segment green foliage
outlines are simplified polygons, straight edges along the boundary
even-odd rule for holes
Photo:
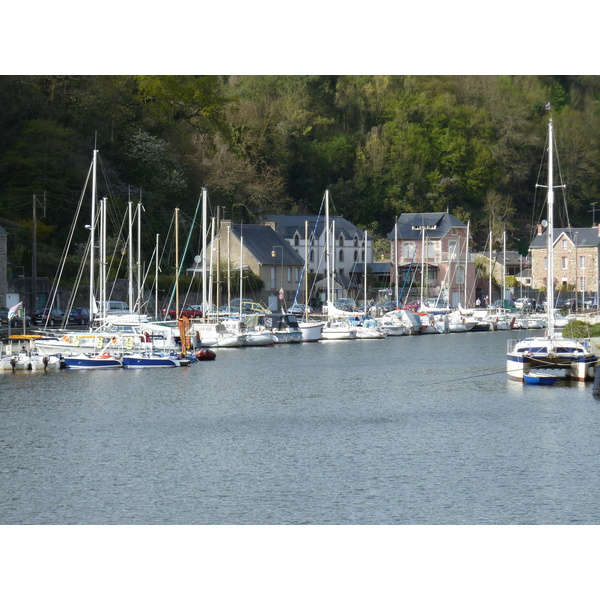
[[[0,76],[0,215],[13,221],[28,218],[33,194],[48,193],[48,211],[43,223],[56,232],[40,240],[40,255],[59,256],[82,190],[93,147],[99,147],[111,187],[105,188],[121,211],[129,189],[143,189],[146,224],[144,228],[144,259],[149,260],[155,233],[166,236],[166,225],[176,205],[190,213],[203,186],[209,190],[211,207],[227,206],[228,217],[252,222],[271,212],[305,213],[318,211],[326,188],[331,190],[336,212],[356,223],[368,223],[371,236],[387,237],[402,212],[448,210],[463,221],[470,220],[474,246],[483,247],[491,226],[496,246],[504,230],[524,241],[530,238],[535,185],[546,140],[547,102],[551,102],[562,172],[568,186],[570,219],[573,226],[587,226],[591,223],[590,204],[600,199],[600,128],[600,78],[572,76],[162,76]],[[21,235],[9,247],[10,258],[20,259],[24,252],[16,246],[30,242]]]
[[[590,324],[580,320],[571,321],[564,327],[562,332],[564,337],[567,337],[579,339],[589,337],[600,337],[600,324],[590,326]]]

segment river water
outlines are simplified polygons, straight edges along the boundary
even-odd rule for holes
[[[514,332],[482,332],[220,350],[215,361],[178,369],[126,370],[100,372],[4,373],[0,374],[0,466],[3,492],[0,497],[1,524],[348,524],[352,525],[461,524],[600,524],[600,403],[592,397],[592,384],[575,383],[544,387],[528,386],[508,380],[505,373],[506,342]]]

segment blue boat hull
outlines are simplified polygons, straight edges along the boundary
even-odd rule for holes
[[[524,374],[523,376],[524,382],[528,384],[541,385],[551,385],[557,382],[558,377],[549,375],[538,375]]]
[[[109,369],[120,368],[124,365],[121,360],[113,357],[109,358],[100,358],[76,356],[72,356],[68,357],[62,357],[66,368],[73,369]]]
[[[163,368],[176,367],[180,366],[180,361],[174,357],[166,356],[126,356],[123,357],[123,366],[126,368]]]

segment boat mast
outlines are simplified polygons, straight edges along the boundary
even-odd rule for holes
[[[92,320],[93,316],[96,312],[95,308],[94,287],[94,280],[95,274],[94,270],[95,256],[95,232],[96,210],[97,186],[96,187],[97,169],[97,156],[98,150],[94,148],[92,170],[92,196],[91,213],[90,236],[90,310],[90,321]]]
[[[469,245],[469,241],[470,219],[467,224],[467,229],[465,241],[465,262],[463,282],[464,288],[464,306],[466,307],[468,306],[467,299],[468,301],[467,294],[467,285],[468,261]]]
[[[505,308],[506,292],[506,230],[503,233],[503,271],[502,294],[502,308]]]
[[[395,222],[395,234],[394,257],[394,264],[395,286],[395,300],[396,298],[395,308],[398,308],[399,304],[399,298],[398,263],[398,217],[396,217]],[[365,278],[366,276],[366,261],[365,263]],[[365,251],[365,262],[366,260],[366,249]]]
[[[490,227],[489,240],[489,288],[488,305],[486,308],[490,308],[492,301],[492,273],[493,269],[492,264],[492,231]]]
[[[240,255],[239,278],[240,279],[239,286],[240,310],[239,318],[241,323],[243,316],[243,281],[243,243],[242,226],[242,222],[240,225]]]
[[[329,315],[329,306],[331,298],[331,294],[330,287],[331,289],[330,256],[330,243],[329,220],[329,190],[326,190],[325,195],[326,199],[325,208],[326,209],[325,224],[326,237],[325,242],[326,264],[326,302],[327,312]]]
[[[155,321],[159,320],[158,319],[158,288],[159,266],[159,234],[156,234],[156,254],[155,277]]]
[[[425,278],[424,280],[425,274],[424,270],[425,268],[425,254],[424,256],[425,248],[425,228],[423,223],[422,230],[421,255],[421,278],[420,301],[420,305],[423,306],[424,296],[423,291],[424,293]]]
[[[203,316],[206,320],[206,315],[208,311],[207,298],[206,264],[207,260],[207,192],[206,188],[202,188],[202,264],[202,306]]]
[[[138,312],[141,313],[142,303],[142,287],[141,264],[141,215],[143,207],[142,202],[142,191],[140,188],[140,197],[138,203],[137,228],[137,298],[136,307]],[[132,307],[130,305],[130,311],[132,311]]]
[[[367,250],[366,252],[367,244],[367,236],[368,234],[366,229],[364,235],[364,298],[365,316],[368,312],[367,305],[367,295],[368,291],[367,278]],[[397,283],[396,284],[396,307],[398,306],[398,302]]]
[[[180,318],[179,309],[179,288],[178,284],[179,264],[178,234],[178,218],[179,210],[178,206],[175,210],[175,270],[176,274],[175,289],[175,294],[176,318],[179,319]]]
[[[106,206],[107,198],[103,197],[100,203],[100,291],[101,311],[101,315],[103,319],[106,317]]]
[[[129,310],[133,312],[133,250],[132,229],[133,225],[132,206],[131,198],[129,196],[128,203],[128,226],[129,230],[128,247],[128,298]]]
[[[308,304],[309,300],[308,281],[308,228],[308,220],[305,220],[305,238],[304,259],[305,265],[304,263],[305,302],[305,311],[304,318],[308,321]]]
[[[549,123],[548,182],[548,190],[547,209],[548,215],[547,238],[547,312],[548,317],[547,322],[547,338],[554,338],[554,291],[553,284],[554,280],[553,273],[553,209],[554,202],[553,173],[553,123],[550,117]]]
[[[211,239],[210,248],[211,248],[210,257],[209,293],[208,305],[212,307],[213,301],[213,287],[214,283],[213,266],[213,259],[215,252],[213,251],[215,238],[215,217],[211,217]],[[219,307],[217,304],[216,309],[216,315],[218,320]]]
[[[335,237],[335,220],[333,220],[331,224],[332,231],[331,240],[331,293],[332,303],[335,297],[337,300],[337,293],[335,288],[336,276],[335,277],[336,269],[335,254],[336,250],[335,243],[336,238]]]

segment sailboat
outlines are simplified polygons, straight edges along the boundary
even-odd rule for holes
[[[548,174],[547,195],[547,222],[541,224],[547,226],[547,327],[544,337],[534,337],[517,340],[508,340],[507,355],[507,375],[511,380],[526,381],[526,375],[533,369],[565,369],[571,378],[581,381],[594,379],[597,357],[589,350],[589,344],[574,339],[564,338],[555,334],[554,313],[552,309],[554,304],[553,247],[554,246],[553,225],[554,186],[553,181],[553,124],[550,118],[549,123]]]
[[[335,240],[335,235],[330,235],[329,210],[329,190],[326,190],[325,195],[326,219],[326,248],[325,252],[326,262],[326,302],[324,307],[324,311],[327,315],[328,322],[322,329],[321,338],[326,341],[353,340],[357,338],[356,327],[348,319],[362,316],[358,312],[351,313],[337,308],[332,301],[333,293],[332,270],[332,261],[334,253],[331,240]]]

